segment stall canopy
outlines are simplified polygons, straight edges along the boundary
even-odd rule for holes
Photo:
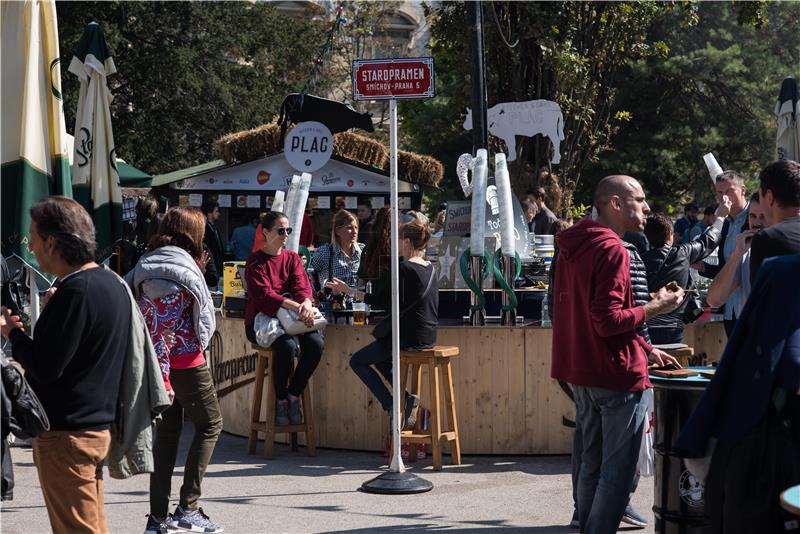
[[[154,177],[152,181],[152,187],[168,186],[172,189],[185,192],[200,191],[229,191],[268,192],[287,189],[294,174],[299,173],[292,168],[281,153],[253,161],[231,166],[220,160]],[[322,169],[313,173],[310,193],[334,192],[338,193],[351,191],[354,195],[371,193],[384,194],[389,190],[389,178],[382,170],[368,168],[346,159],[334,156]],[[418,185],[404,181],[399,183],[399,192],[404,193],[412,193],[420,191]]]
[[[152,187],[168,186],[172,190],[184,194],[207,192],[224,192],[248,194],[288,189],[292,176],[299,173],[284,158],[280,127],[275,124],[268,124],[255,129],[226,135],[217,141],[215,149],[222,159],[153,177]],[[312,173],[311,193],[333,193],[357,195],[389,194],[388,150],[382,143],[350,132],[335,133],[333,152],[330,160],[320,169]],[[401,151],[399,155],[399,194],[420,193],[420,186],[438,187],[445,173],[442,164],[432,157]]]

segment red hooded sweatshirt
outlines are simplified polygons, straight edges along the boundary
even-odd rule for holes
[[[635,307],[631,286],[629,256],[620,239],[611,229],[592,220],[583,220],[574,226],[558,234],[556,238],[559,251],[556,266],[553,296],[553,319],[552,377],[576,385],[626,391],[639,391],[650,387],[647,369],[647,355],[653,348],[636,333],[635,328],[645,322],[644,307]]]

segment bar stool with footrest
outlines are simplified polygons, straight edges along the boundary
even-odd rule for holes
[[[442,437],[450,442],[453,465],[461,465],[461,456],[452,372],[451,359],[459,354],[459,348],[454,346],[436,346],[431,348],[417,351],[400,350],[401,375],[401,391],[405,391],[408,372],[411,371],[411,393],[419,395],[422,366],[427,366],[430,395],[428,401],[430,416],[427,430],[421,430],[421,418],[417,419],[416,429],[401,432],[401,443],[430,443],[434,470],[442,470]],[[444,386],[444,402],[449,427],[443,431],[441,405],[442,401],[441,390]],[[412,448],[412,456],[416,452]]]
[[[250,345],[258,353],[251,411],[251,421],[248,442],[248,454],[255,454],[256,444],[259,431],[265,435],[264,458],[272,458],[275,434],[287,433],[291,435],[291,446],[293,451],[298,451],[297,433],[305,433],[307,452],[309,456],[316,456],[315,435],[311,389],[311,383],[307,384],[302,396],[303,416],[303,422],[299,424],[277,425],[275,421],[275,410],[276,398],[274,385],[272,381],[274,369],[274,360],[271,348],[265,348],[254,343]],[[266,389],[266,417],[264,421],[260,419],[263,390]]]

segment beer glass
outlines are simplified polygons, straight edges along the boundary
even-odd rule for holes
[[[366,304],[363,302],[352,302],[353,322],[354,325],[362,325],[366,324]]]

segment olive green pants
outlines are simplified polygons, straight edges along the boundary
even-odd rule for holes
[[[161,519],[165,518],[168,512],[172,476],[175,466],[180,437],[183,429],[184,415],[194,425],[195,431],[187,456],[184,471],[184,480],[180,490],[180,505],[185,509],[195,509],[201,494],[201,482],[214,450],[222,425],[222,418],[216,393],[208,366],[205,364],[191,369],[171,369],[169,378],[176,396],[172,406],[162,414],[163,418],[156,427],[154,446],[154,471],[150,477],[150,514]]]

